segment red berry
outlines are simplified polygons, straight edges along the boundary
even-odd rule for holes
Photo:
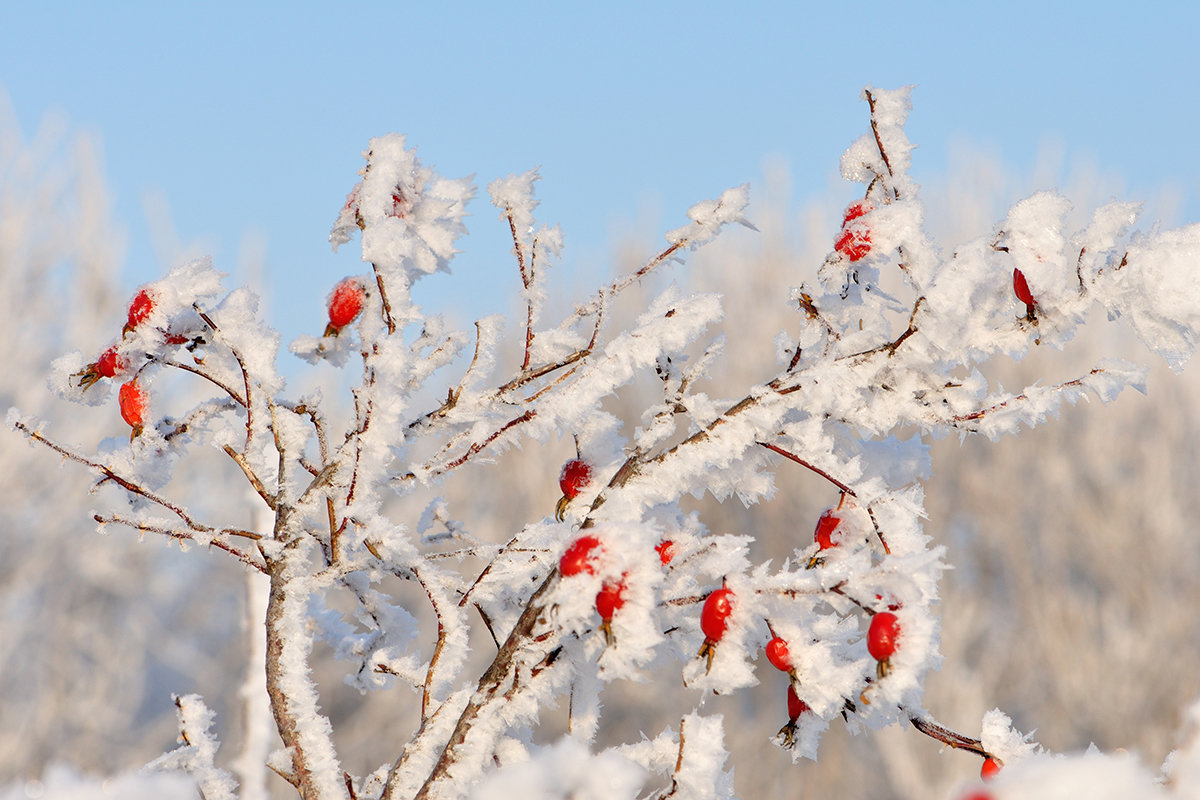
[[[108,378],[112,378],[119,372],[124,370],[126,366],[125,360],[118,355],[116,345],[106,350],[99,358],[96,363],[96,369],[100,376]]]
[[[781,671],[789,672],[793,669],[788,646],[785,640],[782,637],[776,636],[767,643],[765,648],[765,652],[769,661],[773,666]]]
[[[733,611],[734,592],[726,587],[711,592],[704,604],[701,615],[701,628],[707,639],[711,642],[716,642],[720,640],[726,631],[729,617]]]
[[[599,553],[594,552],[602,548],[599,541],[596,537],[584,534],[567,547],[560,559],[559,572],[564,577],[570,577],[585,571],[590,574],[595,574],[596,570],[595,560]]]
[[[123,329],[123,334],[132,331],[144,321],[154,309],[154,299],[149,289],[143,288],[138,291],[131,302],[128,311],[127,322]]]
[[[850,222],[874,210],[874,206],[869,200],[860,200],[849,205],[845,211],[843,221],[843,228]]]
[[[804,701],[800,699],[796,693],[793,685],[789,684],[787,692],[787,702],[789,719],[793,722],[802,714],[810,710],[809,706]]]
[[[668,565],[675,555],[673,541],[669,540],[664,540],[654,547],[659,554],[662,565]]]
[[[345,326],[351,323],[362,312],[365,296],[365,292],[361,282],[355,278],[347,278],[335,287],[330,297],[328,304],[329,323],[326,330],[325,335],[336,335]]]
[[[869,230],[852,225],[850,229],[845,229],[835,243],[835,250],[853,262],[863,259],[871,251],[871,239]]]
[[[981,778],[986,781],[990,781],[1001,771],[1002,767],[1001,763],[992,756],[985,758],[981,767]]]
[[[607,622],[611,621],[616,611],[624,606],[623,592],[625,588],[624,575],[620,581],[605,581],[601,589],[596,596],[595,604],[602,621]]]
[[[867,645],[870,655],[878,661],[886,661],[895,653],[901,630],[898,617],[892,612],[885,611],[877,613],[872,617],[867,638]]]
[[[1014,293],[1021,302],[1025,303],[1027,307],[1032,307],[1036,305],[1035,300],[1030,290],[1026,279],[1021,270],[1015,268],[1013,272],[1013,285]]]
[[[576,458],[565,463],[560,473],[559,482],[560,488],[564,496],[569,500],[573,499],[591,482],[591,467],[586,461]]]
[[[133,428],[132,437],[140,434],[145,422],[147,396],[145,391],[135,378],[121,386],[118,397],[120,412],[123,419]]]
[[[834,509],[826,509],[819,519],[814,532],[814,539],[819,546],[820,550],[828,549],[836,545],[832,538],[833,534],[841,524],[841,518],[836,515]]]
[[[979,790],[962,797],[960,800],[993,800],[992,795],[985,791]]]
[[[89,364],[72,376],[78,378],[80,387],[85,390],[102,378],[112,378],[119,373],[124,371],[128,363],[118,355],[117,349],[115,345],[106,350],[95,362]]]

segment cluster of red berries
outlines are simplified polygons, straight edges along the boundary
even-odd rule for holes
[[[810,707],[798,695],[794,687],[798,680],[795,668],[786,640],[775,634],[765,647],[765,653],[769,662],[777,669],[788,674],[789,682],[787,689],[787,699],[788,721],[777,734],[781,739],[784,746],[789,748],[794,745],[797,722],[802,714],[810,711]]]
[[[585,572],[592,575],[596,574],[598,562],[603,552],[603,547],[599,539],[591,534],[583,534],[566,548],[559,560],[559,574],[566,579]],[[595,599],[595,607],[601,619],[601,628],[604,632],[607,645],[613,645],[615,641],[611,626],[612,619],[625,603],[623,594],[626,588],[627,573],[623,573],[618,579],[605,579]],[[674,548],[672,540],[664,540],[656,546],[662,565],[668,565],[673,558]]]
[[[866,257],[871,249],[871,237],[869,228],[862,218],[867,214],[874,210],[874,205],[866,199],[851,204],[845,211],[840,235],[835,244],[835,251],[842,255],[852,262],[856,262]]]
[[[146,423],[148,406],[148,394],[136,377],[119,387],[118,406],[122,417],[131,429],[131,439],[140,435]],[[120,344],[114,344],[107,348],[95,361],[87,365],[73,376],[84,391],[103,378],[112,379],[127,372],[130,367],[128,359],[119,353]],[[135,294],[128,308],[126,321],[122,329],[122,340],[143,325],[155,309],[157,301],[157,294],[150,287],[143,287]],[[187,336],[165,330],[162,334],[168,344],[177,345],[194,341],[197,345],[201,339],[191,340]]]

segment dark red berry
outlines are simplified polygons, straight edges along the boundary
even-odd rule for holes
[[[791,672],[792,668],[792,662],[787,643],[782,637],[774,636],[767,644],[765,648],[765,652],[769,661],[773,666],[781,671],[787,672]]]
[[[735,595],[733,591],[727,588],[722,588],[712,592],[707,598],[704,604],[701,615],[701,628],[707,639],[711,642],[718,642],[724,634],[728,625],[728,620],[733,611],[733,607]]]
[[[835,546],[832,536],[843,520],[836,514],[834,509],[826,509],[820,517],[814,531],[814,539],[821,551]]]
[[[560,472],[559,483],[562,492],[569,500],[574,498],[591,482],[591,467],[586,461],[576,458],[568,461],[564,464]]]
[[[793,685],[789,684],[787,694],[788,715],[791,722],[793,722],[804,713],[810,710],[809,706],[802,700],[798,697]]]
[[[870,655],[878,661],[882,662],[888,660],[896,651],[901,630],[898,617],[892,612],[885,611],[877,613],[873,616],[868,630],[867,645]]]
[[[869,200],[860,200],[851,204],[846,208],[843,219],[843,228],[850,222],[874,210],[874,206]]]
[[[560,574],[565,577],[573,576],[585,571],[589,574],[596,574],[596,568],[595,561],[602,549],[599,540],[593,535],[583,535],[570,544],[560,558],[559,569]]]
[[[595,600],[596,608],[603,622],[610,622],[616,611],[623,607],[624,603],[623,594],[625,587],[624,574],[620,581],[605,581]]]
[[[1036,305],[1035,300],[1029,288],[1026,278],[1020,269],[1015,268],[1013,272],[1013,286],[1014,292],[1018,299],[1028,307],[1032,307]]]
[[[675,555],[673,541],[669,540],[664,540],[654,547],[660,557],[661,564],[665,566],[670,563]]]

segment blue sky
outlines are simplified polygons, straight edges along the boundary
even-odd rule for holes
[[[333,255],[326,240],[372,135],[405,132],[424,160],[452,178],[474,173],[480,190],[454,277],[431,280],[422,301],[439,308],[463,307],[470,316],[500,310],[518,284],[505,237],[483,190],[490,179],[541,165],[541,219],[562,224],[568,245],[560,280],[590,284],[575,272],[603,270],[616,231],[661,231],[680,224],[687,206],[738,183],[759,181],[767,158],[788,163],[796,199],[825,195],[843,149],[866,128],[861,87],[917,84],[908,135],[920,146],[913,160],[917,180],[943,174],[950,143],[963,140],[988,149],[1014,169],[1028,171],[1048,138],[1126,181],[1126,199],[1140,199],[1167,185],[1182,194],[1184,219],[1200,221],[1200,168],[1197,157],[1200,4],[1176,3],[885,3],[621,3],[77,3],[6,3],[0,32],[0,79],[27,137],[50,112],[99,137],[117,219],[128,233],[127,287],[161,274],[142,207],[148,191],[162,192],[183,242],[201,240],[223,270],[233,271],[244,234],[263,237],[272,318],[285,337],[321,332],[324,294],[340,276],[365,271],[350,245]]]

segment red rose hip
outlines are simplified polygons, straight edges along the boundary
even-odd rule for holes
[[[122,332],[123,336],[138,327],[150,314],[155,307],[154,297],[149,289],[143,288],[136,293],[128,309],[127,321]]]
[[[706,599],[702,609],[700,622],[702,631],[706,638],[700,649],[698,656],[707,658],[706,671],[711,670],[712,663],[717,642],[722,638],[728,627],[728,620],[733,612],[735,595],[732,590],[723,587],[710,593]]]
[[[134,379],[122,385],[119,391],[118,398],[120,413],[125,422],[131,426],[131,440],[141,434],[144,426],[147,408],[147,394],[142,386]]]
[[[728,619],[733,612],[734,592],[726,587],[711,592],[705,601],[701,615],[701,628],[707,639],[715,643],[723,637],[728,625]]]
[[[563,495],[557,503],[555,516],[557,520],[563,521],[567,505],[591,482],[592,472],[590,464],[582,459],[576,458],[566,462],[560,472],[559,483]]]
[[[781,637],[775,636],[766,644],[765,651],[768,660],[775,668],[781,671],[791,673],[793,669],[792,661],[786,641]]]
[[[611,626],[611,622],[615,614],[624,604],[623,592],[625,588],[625,575],[618,581],[605,581],[601,589],[596,595],[595,604],[601,620],[601,627],[605,634],[606,644],[613,645],[615,641]]]
[[[365,293],[361,281],[355,278],[347,278],[337,285],[330,296],[328,307],[329,321],[324,336],[336,336],[342,328],[354,321],[362,311],[365,299]]]
[[[790,682],[787,691],[788,722],[780,730],[777,735],[782,739],[783,746],[789,748],[794,747],[797,721],[801,715],[809,711],[809,707],[797,694],[793,685]]]
[[[598,539],[591,535],[583,535],[570,544],[560,558],[559,571],[563,577],[570,577],[585,571],[589,574],[596,574],[595,562],[602,548]]]
[[[77,378],[84,392],[101,378],[112,378],[127,368],[127,361],[118,355],[117,348],[115,345],[106,350],[96,361],[88,365],[82,370],[72,376]]]
[[[872,618],[867,635],[867,646],[869,654],[878,661],[877,673],[880,678],[886,677],[890,669],[890,659],[896,651],[901,631],[898,617],[890,611],[877,612]]]

